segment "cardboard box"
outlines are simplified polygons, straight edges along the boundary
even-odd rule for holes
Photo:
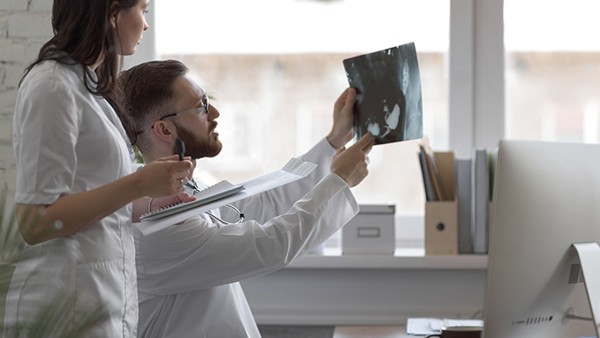
[[[456,201],[437,201],[426,203],[425,212],[425,251],[426,255],[454,255],[458,254],[458,213]]]
[[[360,211],[349,223],[342,228],[342,254],[378,254],[393,255],[395,251],[395,205],[383,204],[375,205],[360,205]]]

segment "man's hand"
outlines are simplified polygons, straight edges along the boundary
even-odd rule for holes
[[[333,120],[333,125],[331,130],[327,137],[328,142],[336,149],[343,147],[346,143],[352,139],[353,135],[353,121],[354,123],[353,107],[355,102],[356,92],[354,88],[349,87],[339,96],[334,105]]]
[[[367,156],[375,142],[375,138],[369,133],[367,133],[354,144],[347,149],[344,147],[338,149],[332,160],[331,167],[331,171],[342,178],[351,188],[359,184],[368,174],[368,158]]]

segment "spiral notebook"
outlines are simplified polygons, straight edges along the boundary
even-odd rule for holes
[[[245,187],[239,184],[235,185],[225,180],[223,180],[194,194],[195,201],[179,203],[144,214],[140,217],[140,221],[146,221],[159,219],[168,216],[202,205],[212,202],[239,192]]]

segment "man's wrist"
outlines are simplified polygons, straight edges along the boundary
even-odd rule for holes
[[[331,146],[336,150],[340,148],[344,145],[342,138],[338,138],[334,137],[330,132],[330,134],[326,136],[326,139]]]

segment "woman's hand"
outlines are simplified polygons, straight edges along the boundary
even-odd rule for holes
[[[183,187],[193,169],[193,164],[191,160],[187,159],[179,162],[177,154],[172,156],[164,157],[151,162],[136,172],[138,176],[138,181],[139,187],[145,196],[156,198],[156,197],[171,196],[179,194],[185,191]]]

